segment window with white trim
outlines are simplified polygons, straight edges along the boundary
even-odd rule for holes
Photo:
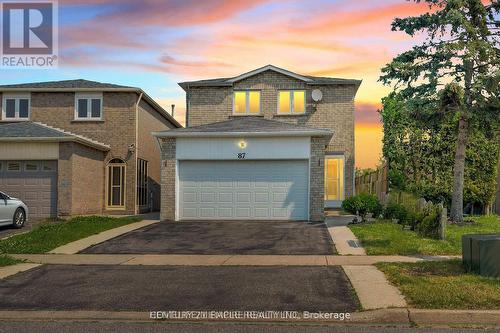
[[[5,121],[14,120],[12,121],[21,120],[29,120],[30,116],[30,94],[3,94],[2,107],[2,119]]]
[[[75,94],[75,120],[102,120],[102,110],[103,98],[102,94]]]
[[[279,92],[278,105],[278,114],[305,114],[305,90],[284,90]]]
[[[260,114],[261,105],[261,101],[260,97],[261,97],[260,91],[250,90],[246,91],[234,91],[233,100],[233,114],[238,115],[256,115]]]

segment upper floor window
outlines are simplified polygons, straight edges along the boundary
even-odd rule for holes
[[[278,114],[305,114],[305,90],[291,90],[289,91],[279,91],[279,97]]]
[[[233,114],[240,115],[246,115],[244,114],[253,115],[260,114],[260,91],[235,91],[234,94]]]
[[[102,94],[76,94],[75,99],[75,120],[102,120],[102,102],[103,98]]]
[[[14,95],[8,94],[4,94],[2,104],[2,119],[7,121],[10,120],[29,120],[30,114],[30,94],[18,94]]]

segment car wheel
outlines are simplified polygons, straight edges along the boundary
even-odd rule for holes
[[[13,226],[16,228],[21,228],[23,227],[26,220],[26,216],[24,210],[20,208],[18,208],[15,212],[13,220]]]

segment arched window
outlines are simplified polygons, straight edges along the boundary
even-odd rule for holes
[[[107,207],[110,209],[125,209],[125,185],[126,165],[124,161],[120,159],[113,159],[108,163],[107,172]]]

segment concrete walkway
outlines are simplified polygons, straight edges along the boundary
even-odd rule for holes
[[[203,266],[241,265],[254,266],[270,265],[277,266],[368,266],[380,262],[416,262],[434,260],[434,261],[447,260],[455,257],[445,256],[424,257],[394,256],[352,256],[318,255],[305,256],[297,255],[176,255],[153,255],[131,254],[14,254],[13,257],[34,263],[43,264],[88,265],[164,265]]]
[[[334,243],[335,247],[340,255],[367,255],[364,249],[357,238],[347,226],[354,218],[354,216],[349,215],[347,216],[331,216],[326,219],[325,224],[326,224],[331,237]]]
[[[402,307],[406,307],[406,302],[404,298],[397,288],[389,284],[383,273],[373,266],[358,266],[344,265],[343,268],[351,283],[355,289],[363,309],[368,310],[383,308]]]
[[[92,236],[72,242],[52,250],[48,253],[59,254],[74,254],[79,252],[91,246],[108,240],[129,232],[152,224],[159,222],[159,220],[142,220],[142,221],[134,223],[108,230]]]

